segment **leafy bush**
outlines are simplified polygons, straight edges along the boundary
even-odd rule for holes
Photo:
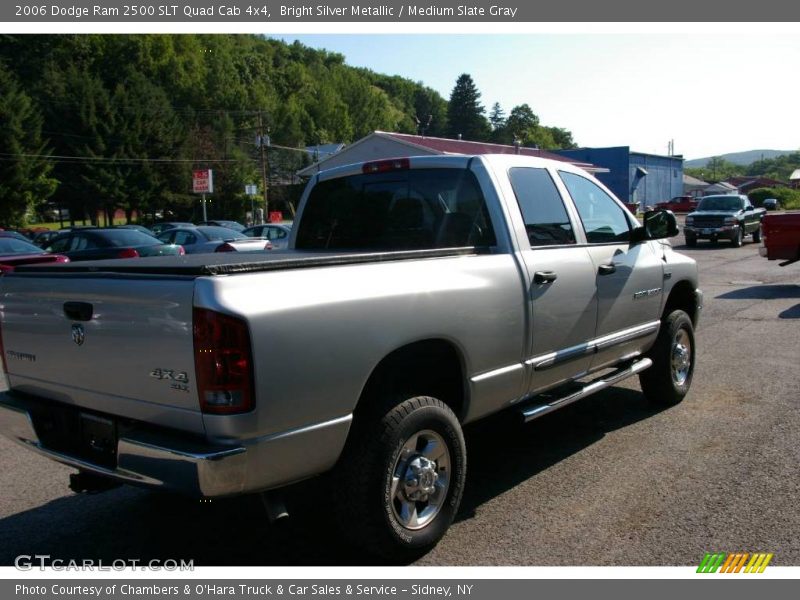
[[[749,192],[748,196],[753,204],[758,207],[762,206],[763,201],[768,198],[775,198],[779,201],[782,208],[787,209],[800,209],[800,190],[780,187],[782,188],[758,188]]]

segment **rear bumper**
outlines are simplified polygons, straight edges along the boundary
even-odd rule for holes
[[[351,415],[298,430],[236,443],[232,445],[222,445],[187,438],[178,432],[162,431],[129,432],[118,439],[116,467],[110,468],[45,447],[37,433],[27,401],[3,392],[0,396],[0,433],[25,447],[60,463],[126,483],[175,491],[199,497],[217,497],[234,495],[277,487],[324,471],[334,465],[349,430]]]

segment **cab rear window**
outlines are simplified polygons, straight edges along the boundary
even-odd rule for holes
[[[495,245],[495,237],[483,195],[473,173],[465,169],[409,169],[397,171],[353,175],[321,182],[312,189],[300,220],[296,241],[296,249],[378,250],[383,251],[444,248]]]

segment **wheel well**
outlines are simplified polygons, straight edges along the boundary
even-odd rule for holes
[[[398,393],[412,395],[428,395],[437,398],[449,406],[461,421],[463,418],[466,407],[462,361],[459,352],[452,343],[439,339],[431,339],[417,342],[401,347],[383,358],[373,371],[364,388],[355,411],[356,416],[386,394]]]
[[[689,281],[681,281],[674,286],[667,300],[664,310],[664,316],[668,315],[675,310],[682,310],[688,314],[692,321],[693,325],[697,325],[698,310],[697,299],[694,287]]]

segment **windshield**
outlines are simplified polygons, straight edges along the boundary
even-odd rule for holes
[[[296,249],[406,250],[494,245],[495,238],[482,193],[473,173],[465,169],[406,169],[379,173],[359,174],[321,182],[313,188],[307,200],[298,228]]]
[[[743,200],[737,196],[719,196],[717,197],[707,197],[701,200],[697,210],[704,211],[714,210],[729,211],[735,211],[743,208]]]
[[[28,242],[9,237],[0,237],[0,255],[27,254],[42,254],[44,250]]]

